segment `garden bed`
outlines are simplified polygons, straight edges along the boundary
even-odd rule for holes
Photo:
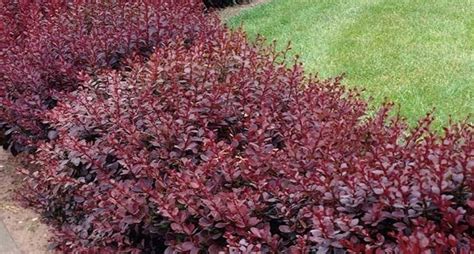
[[[229,31],[213,12],[206,12],[201,0],[160,1],[110,1],[68,3],[52,1],[45,5],[37,2],[21,1],[0,18],[7,47],[1,51],[7,57],[0,88],[0,127],[6,131],[0,138],[12,153],[28,151],[21,189],[21,198],[55,227],[53,238],[55,250],[67,253],[293,253],[337,253],[342,252],[399,253],[470,253],[473,248],[474,126],[466,122],[452,123],[441,136],[431,129],[432,115],[421,118],[415,128],[409,128],[404,118],[390,115],[392,104],[386,103],[369,116],[367,103],[357,90],[350,90],[341,84],[341,77],[321,79],[305,72],[300,61],[260,39],[250,42],[244,31]],[[13,166],[4,169],[7,194],[16,188]],[[37,215],[13,217],[12,236],[20,223],[38,221]],[[16,214],[17,206],[4,201],[6,211]]]

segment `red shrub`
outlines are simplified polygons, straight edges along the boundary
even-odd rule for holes
[[[0,55],[2,62],[0,66],[0,127],[8,134],[0,142],[11,147],[14,153],[24,148],[18,144],[23,144],[40,139],[45,139],[50,128],[42,123],[44,113],[55,106],[67,93],[76,88],[83,74],[98,75],[102,69],[122,69],[126,67],[128,58],[136,58],[147,59],[156,47],[161,47],[170,43],[184,43],[178,39],[191,42],[195,33],[203,29],[213,29],[208,25],[204,27],[204,23],[212,22],[213,17],[203,18],[201,1],[190,1],[182,0],[176,1],[160,0],[124,1],[20,1],[3,0],[1,4],[0,24],[2,37]]]
[[[129,252],[166,253],[228,250],[235,253],[268,252],[297,253],[339,251],[378,253],[422,251],[468,253],[474,249],[472,235],[474,225],[473,206],[474,130],[469,124],[450,127],[441,138],[429,130],[430,118],[421,121],[419,126],[410,132],[401,119],[387,117],[388,105],[373,118],[365,118],[366,106],[356,93],[345,90],[337,79],[325,81],[306,78],[298,64],[287,70],[278,60],[273,48],[249,44],[242,34],[217,29],[212,32],[199,32],[191,43],[178,43],[156,48],[148,63],[134,63],[129,68],[88,77],[71,98],[62,101],[48,115],[49,123],[59,134],[55,142],[44,143],[34,157],[38,170],[29,175],[29,187],[24,196],[58,224],[58,249],[65,251],[112,253]]]

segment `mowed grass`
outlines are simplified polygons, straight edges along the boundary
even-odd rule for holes
[[[291,40],[294,54],[300,55],[306,70],[318,74],[322,77],[330,77],[345,73],[346,77],[344,83],[349,86],[365,89],[364,96],[373,99],[371,106],[378,106],[387,99],[399,105],[401,114],[413,125],[418,119],[434,109],[436,128],[448,124],[450,116],[457,121],[465,119],[474,113],[474,0],[274,0],[267,3],[244,11],[226,21],[232,27],[238,27],[242,24],[251,37],[261,34],[270,40],[276,39],[281,49]]]

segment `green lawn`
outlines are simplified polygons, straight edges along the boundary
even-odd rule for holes
[[[293,47],[293,52],[300,55],[307,71],[318,72],[323,78],[346,73],[345,84],[365,89],[365,96],[374,98],[372,105],[378,105],[387,98],[401,105],[401,113],[412,123],[435,107],[436,123],[437,127],[447,123],[450,115],[455,120],[465,119],[469,115],[474,113],[474,0],[275,0],[245,11],[227,21],[232,28],[243,24],[246,31],[253,37],[257,34],[261,34],[271,40],[276,39],[281,47],[291,40]]]

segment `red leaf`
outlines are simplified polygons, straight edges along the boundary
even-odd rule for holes
[[[280,225],[279,228],[280,231],[284,233],[291,233],[292,231],[290,227],[286,225]]]

